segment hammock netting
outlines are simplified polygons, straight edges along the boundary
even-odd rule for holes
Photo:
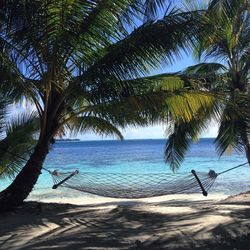
[[[203,172],[196,172],[193,170],[189,173],[175,173],[177,174],[169,173],[128,173],[124,174],[120,173],[81,173],[77,170],[72,172],[67,172],[63,173],[56,170],[53,172],[43,167],[43,169],[47,171],[52,175],[54,182],[53,190],[60,186],[65,187],[84,192],[106,197],[117,198],[143,198],[167,195],[170,194],[195,193],[200,192],[206,197],[208,191],[212,186],[218,176],[222,174],[246,165],[250,165],[249,161],[218,173],[212,170],[207,173]],[[26,161],[26,159],[21,156],[12,153],[4,149],[0,148],[1,150],[21,159]]]
[[[69,188],[96,195],[114,198],[143,198],[167,195],[171,194],[193,193],[200,192],[207,196],[207,191],[211,188],[217,176],[215,172],[211,170],[207,173],[202,172],[182,173],[140,173],[123,174],[121,173],[80,173],[77,171],[62,173],[58,171],[51,172],[54,182],[54,189],[60,186]]]

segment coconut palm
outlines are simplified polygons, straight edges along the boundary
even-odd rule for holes
[[[182,73],[197,82],[199,82],[202,88],[221,97],[222,102],[213,108],[211,107],[203,112],[196,118],[194,117],[189,123],[181,119],[174,121],[175,125],[173,129],[166,147],[165,156],[167,162],[171,165],[172,169],[177,169],[180,165],[191,142],[190,138],[196,139],[208,125],[208,121],[212,119],[216,120],[219,124],[219,130],[216,140],[217,150],[220,156],[226,151],[234,149],[241,152],[245,152],[248,161],[250,162],[250,144],[249,140],[250,124],[250,90],[249,86],[250,82],[250,4],[248,0],[214,0],[209,3],[207,12],[204,17],[205,21],[201,28],[204,32],[200,32],[200,37],[196,46],[195,53],[198,57],[207,60],[215,60],[215,63],[205,62],[190,67]]]
[[[1,211],[5,210],[22,203],[31,191],[39,176],[50,145],[54,138],[68,130],[75,132],[83,132],[90,130],[102,135],[115,135],[122,140],[122,135],[119,129],[129,126],[144,126],[161,121],[166,121],[170,116],[175,118],[180,115],[188,120],[201,109],[211,106],[215,100],[212,96],[199,90],[184,77],[174,74],[166,74],[155,76],[148,76],[151,70],[167,63],[171,63],[176,55],[180,54],[183,49],[187,50],[194,42],[197,34],[196,24],[199,19],[199,11],[182,13],[177,9],[168,8],[162,19],[157,19],[156,9],[163,6],[164,1],[102,0],[95,1],[77,0],[65,0],[29,1],[5,1],[1,9],[1,22],[0,43],[2,49],[0,53],[9,70],[10,76],[2,81],[0,91],[16,101],[23,99],[32,103],[36,108],[40,122],[40,130],[36,145],[30,157],[11,185],[0,193]]]

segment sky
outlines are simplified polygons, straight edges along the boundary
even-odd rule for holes
[[[158,125],[153,126],[133,128],[129,127],[125,130],[121,131],[124,137],[124,139],[159,139],[166,138],[165,130],[166,126],[166,123],[165,125],[161,124],[156,124]],[[165,68],[156,70],[151,73],[156,74],[181,71],[187,67],[195,64],[199,62],[192,58],[192,55],[188,55],[183,54],[181,59],[177,60],[173,65],[166,66]],[[212,138],[216,137],[218,129],[218,125],[214,122],[210,122],[212,123],[208,125],[208,129],[201,135],[201,137],[206,138]],[[84,134],[78,134],[76,137],[82,140],[104,140],[117,139],[114,137],[103,137],[96,135],[92,133],[88,133]]]
[[[139,127],[135,128],[129,127],[125,130],[121,131],[123,135],[125,140],[128,139],[160,139],[167,138],[165,131],[167,124],[157,124],[153,126],[143,127]],[[187,55],[182,52],[182,57],[177,59],[172,65],[168,65],[163,68],[160,68],[156,70],[152,71],[152,75],[157,74],[172,72],[177,72],[182,70],[192,65],[199,63],[198,61],[193,58],[191,54]],[[81,140],[87,140],[85,141],[94,140],[112,140],[118,138],[112,137],[103,137],[90,132],[88,132],[83,134],[79,134],[72,136],[68,132],[64,138],[78,138]],[[218,125],[214,122],[210,122],[212,123],[208,125],[208,129],[200,136],[203,138],[212,138],[216,137],[218,129]],[[20,112],[23,108],[27,110],[28,109],[32,109],[32,107],[27,107],[27,105],[23,104],[21,109],[16,107],[13,110],[16,114]]]
[[[158,125],[141,128],[140,127],[136,128],[127,128],[123,133],[124,139],[159,139],[166,138],[165,129],[167,125],[160,124],[162,125]],[[163,68],[153,71],[152,74],[158,74],[170,72],[175,72],[180,71],[186,68],[199,62],[194,59],[191,55],[187,55],[183,53],[181,58],[176,60],[176,61],[173,65],[169,65]],[[213,138],[217,136],[218,129],[218,125],[213,121],[208,125],[208,129],[200,136],[206,138]],[[91,133],[87,133],[83,135],[78,134],[80,135],[76,136],[82,140],[94,140],[111,139],[115,139],[112,137],[102,137]],[[197,0],[192,2],[202,6],[207,5],[208,0]],[[183,1],[175,0],[174,3],[180,6],[182,5]]]
[[[157,125],[140,128],[141,127],[134,128],[128,127],[127,129],[122,131],[124,139],[157,139],[166,138],[165,129],[168,124],[155,124]],[[181,58],[176,59],[175,64],[165,66],[164,68],[160,68],[154,71],[152,71],[152,75],[157,74],[180,71],[194,64],[199,63],[191,55],[187,55],[183,53]],[[82,140],[94,140],[117,139],[113,137],[103,137],[96,135],[92,133],[79,134],[75,136],[72,136],[68,133],[64,138],[78,138]],[[208,125],[209,128],[200,136],[206,138],[216,137],[218,129],[218,125],[214,122]],[[14,107],[14,113],[19,113],[21,109]],[[208,1],[206,0],[196,0],[196,2],[205,3]],[[182,1],[175,0],[174,3],[178,5]],[[24,105],[26,110],[28,107]]]
[[[164,126],[162,125],[157,125],[153,126],[149,126],[144,128],[137,127],[139,128],[128,128],[124,131],[123,129],[122,133],[123,135],[125,140],[128,139],[162,139],[167,138],[167,137],[164,131]],[[88,141],[91,140],[108,140],[117,139],[114,137],[102,137],[94,134],[88,133],[72,137],[75,138],[79,138],[79,139]],[[216,137],[218,129],[218,126],[214,124],[210,124],[208,130],[204,132],[201,136],[201,138],[212,138]]]

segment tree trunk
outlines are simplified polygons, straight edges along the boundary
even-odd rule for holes
[[[244,144],[246,156],[250,166],[250,144],[248,140],[248,142],[245,146]]]
[[[249,163],[250,166],[250,144],[249,139],[246,131],[245,133],[243,132],[242,131],[241,137],[245,150],[246,156]]]
[[[43,163],[48,153],[49,141],[45,143],[38,143],[34,150],[34,151],[24,167],[16,177],[14,181],[4,190],[0,194],[0,212],[12,210],[11,209],[22,204],[32,190],[37,181],[40,174]]]

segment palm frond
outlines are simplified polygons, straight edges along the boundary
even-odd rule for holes
[[[207,120],[208,119],[202,119],[201,120],[202,116],[201,114],[200,117],[195,117],[190,121],[189,122],[181,121],[177,122],[174,124],[172,134],[171,132],[171,128],[167,133],[171,133],[169,137],[165,147],[165,159],[166,163],[170,165],[170,168],[174,171],[178,170],[185,157],[186,153],[191,145],[192,141],[196,141],[201,133],[204,132],[208,125]],[[203,116],[207,116],[204,113]]]
[[[108,47],[103,54],[103,57],[98,60],[91,66],[87,70],[83,76],[84,77],[88,76],[94,78],[105,75],[113,75],[119,79],[131,79],[148,74],[150,69],[154,69],[160,66],[163,61],[166,63],[170,63],[174,60],[174,56],[178,55],[181,50],[187,50],[187,48],[191,46],[192,41],[197,33],[196,26],[199,16],[198,12],[184,13],[180,13],[174,10],[175,11],[169,13],[164,19],[154,22],[149,22],[132,32],[129,36],[113,45]]]
[[[136,96],[147,92],[147,93],[159,91],[173,92],[174,91],[183,88],[186,83],[178,73],[174,73],[170,74],[163,74],[147,77],[138,78],[129,80],[120,80],[113,76],[104,76],[101,81],[92,81],[91,85],[88,83],[88,91],[84,91],[84,85],[77,88],[71,88],[71,94],[75,93],[79,98],[81,92],[85,99],[89,99],[93,102],[103,102],[121,100],[129,96]],[[87,82],[87,79],[84,81]]]
[[[227,69],[224,65],[217,63],[199,63],[199,64],[191,66],[187,68],[182,72],[184,78],[184,76],[185,76],[187,80],[185,81],[189,81],[192,86],[196,86],[196,88],[202,89],[204,90],[216,92],[218,94],[221,92],[222,95],[225,95],[225,84],[227,83],[228,79]]]
[[[215,98],[211,93],[200,91],[187,89],[179,92],[175,93],[168,97],[165,101],[171,115],[174,120],[178,120],[181,116],[182,120],[187,121],[187,122],[192,120],[194,116],[196,116],[202,107],[204,111],[205,110],[209,107],[210,107],[214,104]]]
[[[18,63],[10,56],[12,52],[11,51],[10,49],[6,48],[6,46],[4,46],[4,42],[0,37],[0,43],[1,47],[0,52],[0,83],[1,81],[0,90],[1,94],[6,98],[10,99],[14,102],[22,101],[24,99],[28,100],[32,100],[32,97],[36,96],[36,90],[35,86],[30,79],[26,79],[22,72],[21,71],[18,67]]]
[[[249,135],[250,129],[250,115],[249,117],[250,101],[249,103],[250,98],[249,95],[244,95],[240,95],[235,97],[226,103],[226,106],[220,120],[220,125],[218,134],[215,141],[216,145],[217,151],[220,156],[229,149],[232,148],[239,152],[244,152],[244,142],[242,139],[243,134]]]
[[[164,11],[166,12],[169,7],[170,9],[171,3],[172,5],[172,0],[145,0],[144,5],[144,20],[145,22],[150,20],[154,20],[158,17],[159,13]]]
[[[79,133],[93,132],[101,136],[115,136],[118,138],[122,140],[123,136],[121,132],[110,122],[100,117],[93,116],[89,115],[90,116],[81,116],[75,117],[67,123],[67,127],[68,127],[71,133],[75,135]]]
[[[37,119],[37,115],[34,113],[29,114],[22,114],[18,116],[14,119],[7,123],[6,130],[6,137],[2,140],[0,142],[0,178],[11,178],[15,176],[21,169],[25,163],[25,159],[28,159],[31,153],[36,142],[34,136],[39,130],[39,123]]]
[[[0,137],[1,137],[4,131],[4,127],[6,116],[7,110],[6,105],[7,107],[7,102],[0,94]]]
[[[200,28],[204,31],[201,32],[200,41],[197,45],[197,54],[200,58],[202,54],[207,58],[212,57],[216,59],[221,59],[226,61],[230,61],[230,65],[232,63],[231,59],[236,60],[236,58],[240,58],[242,54],[249,48],[249,42],[243,42],[249,34],[249,16],[248,5],[245,0],[236,1],[234,0],[219,1],[215,0],[210,2],[206,15],[204,19],[205,24]]]
[[[174,171],[178,170],[192,142],[197,140],[201,134],[205,131],[209,124],[211,120],[217,120],[221,117],[221,113],[223,109],[223,101],[225,100],[212,95],[212,97],[210,92],[208,95],[209,102],[205,103],[197,103],[197,106],[191,106],[187,104],[180,107],[177,104],[176,107],[178,112],[171,113],[168,130],[167,128],[166,133],[169,137],[165,147],[165,159],[166,163],[170,165],[170,168]],[[185,115],[178,109],[188,113],[188,119],[185,119]],[[203,102],[206,97],[200,97]],[[185,98],[183,98],[183,102],[185,102]]]
[[[183,72],[184,73],[194,75],[192,74],[199,75],[203,75],[215,74],[223,72],[227,69],[224,65],[217,63],[198,63],[200,64],[193,65],[185,69]]]
[[[194,127],[192,127],[190,121],[189,123],[185,123],[177,124],[174,125],[174,131],[173,133],[169,135],[165,148],[164,156],[165,158],[165,162],[169,165],[172,170],[172,171],[176,171],[181,165],[181,164],[190,145],[192,138],[191,136],[194,135],[198,134],[198,130],[197,132]]]

